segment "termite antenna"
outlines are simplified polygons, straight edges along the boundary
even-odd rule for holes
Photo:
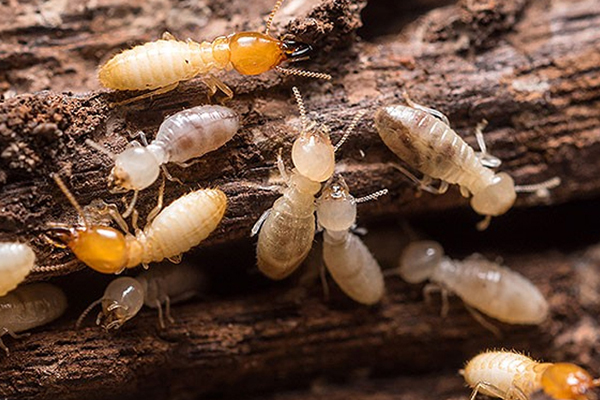
[[[265,34],[268,35],[270,31],[274,17],[279,10],[284,0],[278,0],[270,13],[266,23],[266,27]]]
[[[91,303],[82,313],[77,320],[75,325],[75,329],[79,329],[85,318],[96,305],[100,304],[103,300],[103,298],[101,298]]]
[[[85,142],[88,146],[108,156],[115,161],[116,155],[106,148],[93,141],[90,139],[86,139]]]
[[[356,127],[360,119],[365,115],[366,111],[362,110],[362,111],[358,112],[351,122],[347,129],[342,137],[335,146],[334,149],[334,153],[342,146]]]
[[[542,197],[548,197],[549,193],[548,190],[556,187],[560,185],[561,181],[560,177],[555,177],[541,183],[526,185],[515,185],[515,192],[528,193],[535,192],[537,196]]]
[[[362,203],[377,199],[378,198],[382,196],[387,194],[389,192],[388,189],[382,189],[366,196],[361,197],[354,200],[355,203]]]
[[[83,221],[86,228],[88,227],[88,223],[83,210],[73,195],[69,190],[58,174],[51,174],[51,176],[54,180],[60,189],[70,202],[76,210],[79,215]]]
[[[293,68],[286,68],[278,66],[274,68],[275,70],[286,75],[293,75],[311,78],[317,79],[330,80],[332,79],[331,75],[324,73],[309,71]]]
[[[302,123],[302,129],[303,131],[307,129],[308,125],[308,119],[306,115],[306,112],[302,97],[297,87],[294,86],[292,89],[293,92],[299,109],[301,121]]]

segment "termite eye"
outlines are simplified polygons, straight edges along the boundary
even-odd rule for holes
[[[282,50],[283,50],[288,60],[293,61],[298,61],[308,59],[310,54],[313,50],[312,47],[308,44],[291,40],[283,40]]]

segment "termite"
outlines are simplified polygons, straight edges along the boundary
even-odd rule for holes
[[[452,292],[459,296],[476,319],[487,328],[491,329],[470,307],[498,320],[510,324],[540,324],[547,318],[549,311],[548,303],[538,288],[522,275],[476,254],[461,261],[453,260],[445,256],[441,245],[433,241],[417,241],[409,244],[400,258],[398,274],[408,283],[420,283],[428,279],[434,283],[425,287],[424,291],[426,295],[433,290],[441,290],[443,302],[442,315],[446,314],[448,309],[447,292]]]
[[[302,124],[302,131],[292,146],[292,159],[295,169],[288,175],[280,154],[277,164],[281,175],[286,185],[282,196],[261,216],[252,229],[253,236],[260,231],[257,246],[257,266],[269,278],[278,280],[287,277],[301,264],[311,249],[315,233],[315,196],[321,188],[321,183],[328,180],[332,175],[335,167],[335,151],[346,139],[358,122],[359,113],[336,146],[332,145],[327,127],[308,120],[299,90],[294,86],[293,91],[299,107]]]
[[[0,296],[3,296],[12,290],[16,288],[19,283],[21,283],[33,268],[35,264],[35,254],[29,245],[23,243],[11,242],[0,243]]]
[[[169,117],[161,124],[154,140],[149,144],[142,146],[136,141],[132,142],[127,149],[117,155],[113,154],[103,147],[90,140],[85,142],[92,147],[109,155],[114,160],[115,165],[110,174],[109,181],[110,185],[118,190],[135,191],[134,198],[129,206],[132,210],[138,192],[152,185],[158,177],[162,166],[167,176],[164,164],[171,162],[186,166],[187,161],[200,157],[209,152],[216,150],[231,140],[239,128],[239,115],[230,108],[214,105],[204,105],[181,111]],[[142,136],[144,142],[146,136]],[[123,214],[128,215],[129,211]]]
[[[411,167],[423,173],[423,179],[419,179],[401,166],[394,166],[419,185],[421,189],[437,194],[445,193],[450,184],[459,184],[462,195],[466,197],[472,194],[471,205],[475,212],[486,217],[477,227],[482,230],[488,227],[491,217],[505,214],[515,203],[517,192],[535,192],[546,195],[548,189],[560,185],[560,179],[556,177],[545,182],[533,185],[517,186],[507,173],[501,172],[496,174],[490,167],[497,167],[502,163],[499,159],[488,154],[481,131],[485,125],[478,125],[476,135],[481,152],[477,153],[450,127],[447,117],[438,111],[414,103],[407,98],[410,106],[397,105],[379,108],[375,115],[375,125],[383,141],[394,153]],[[441,181],[439,188],[429,186],[433,178]]]
[[[97,316],[96,324],[102,326],[105,330],[118,329],[127,321],[133,318],[139,312],[143,305],[158,309],[160,328],[165,328],[162,305],[165,304],[165,315],[168,321],[173,321],[170,310],[170,305],[187,300],[196,295],[203,287],[205,283],[205,275],[198,267],[188,264],[175,265],[171,264],[165,264],[143,272],[136,277],[121,277],[114,280],[108,285],[102,298],[93,302],[81,315],[77,321],[76,328],[78,328],[91,309],[101,303],[102,309]]]
[[[474,400],[478,393],[507,400],[515,399],[520,400],[528,400],[533,393],[543,390],[548,396],[558,400],[590,400],[595,398],[590,391],[593,387],[600,387],[600,378],[594,380],[589,373],[582,368],[572,363],[548,363],[538,362],[524,355],[511,351],[486,351],[476,356],[468,362],[464,369],[460,371],[468,385],[474,389],[469,400]]]
[[[63,182],[57,175],[52,175],[55,181],[77,211],[84,225],[74,227],[61,224],[55,224],[49,228],[47,234],[56,246],[69,248],[77,258],[91,268],[102,273],[118,273],[126,269],[142,264],[146,267],[148,263],[161,261],[166,258],[175,259],[200,243],[215,229],[223,217],[227,206],[227,197],[220,189],[202,189],[191,192],[177,199],[164,209],[142,230],[137,230],[135,236],[107,226],[92,225],[88,223],[81,207]],[[116,218],[125,232],[127,227],[123,220]]]
[[[9,356],[9,350],[1,340],[2,335],[8,334],[14,338],[21,337],[17,333],[47,324],[61,316],[67,308],[67,300],[63,291],[59,288],[53,285],[46,283],[35,283],[19,287],[6,295],[0,298],[0,349],[3,349]]]
[[[384,293],[384,278],[378,263],[369,250],[358,236],[350,231],[355,224],[357,212],[357,204],[374,199],[387,193],[386,189],[358,199],[354,198],[349,192],[349,188],[341,175],[334,175],[326,184],[316,203],[317,222],[324,229],[323,238],[323,260],[327,269],[341,289],[351,298],[360,303],[368,305],[377,303],[382,297]]]
[[[179,41],[170,34],[165,32],[162,39],[137,46],[115,56],[99,68],[99,78],[102,85],[110,89],[135,91],[144,90],[152,90],[151,92],[126,101],[129,102],[168,92],[176,88],[179,82],[191,79],[201,74],[212,95],[219,89],[229,97],[233,97],[233,92],[227,85],[211,74],[217,71],[234,69],[242,75],[257,75],[274,69],[282,73],[329,80],[331,76],[327,74],[284,68],[279,65],[286,61],[292,62],[306,59],[312,50],[310,45],[290,40],[279,40],[269,35],[273,19],[284,0],[278,0],[267,21],[265,33],[253,32],[240,32],[218,37],[211,42]]]

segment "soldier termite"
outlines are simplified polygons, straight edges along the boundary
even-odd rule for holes
[[[159,94],[165,93],[175,88],[181,82],[202,74],[202,79],[213,95],[219,89],[229,97],[233,97],[233,90],[210,73],[220,70],[235,70],[244,75],[257,75],[273,69],[285,74],[330,80],[331,76],[327,74],[284,68],[279,65],[285,61],[298,61],[306,59],[312,49],[310,45],[290,40],[279,40],[269,35],[273,18],[284,0],[278,0],[267,21],[265,33],[253,32],[240,32],[218,37],[211,42],[179,41],[166,32],[162,39],[134,47],[115,56],[99,68],[99,77],[101,84],[110,89],[135,91],[144,90],[152,90],[152,92],[130,99],[126,103]]]
[[[115,165],[111,172],[109,181],[117,190],[132,190],[137,192],[146,188],[153,184],[158,177],[161,169],[166,163],[171,162],[185,166],[188,161],[202,156],[221,147],[233,137],[239,128],[239,117],[236,112],[227,107],[207,105],[184,110],[169,117],[161,124],[154,140],[149,144],[142,146],[137,142],[132,142],[129,147],[118,155],[114,155],[104,148],[89,140],[85,142],[98,150],[108,154],[115,161]],[[130,211],[133,207],[137,196],[135,195],[129,206]],[[130,213],[125,211],[124,216]]]
[[[468,362],[464,369],[460,371],[468,385],[474,389],[469,400],[474,400],[478,393],[507,400],[528,400],[533,393],[542,390],[549,396],[555,399],[568,400],[590,400],[595,398],[589,390],[600,385],[600,379],[593,379],[587,371],[577,365],[569,363],[546,363],[538,362],[524,355],[511,351],[486,351],[476,356]]]
[[[158,310],[160,327],[165,328],[162,305],[165,304],[165,313],[167,320],[172,321],[170,310],[171,304],[184,301],[194,296],[205,286],[205,274],[197,267],[186,263],[179,265],[165,264],[143,272],[136,277],[121,277],[114,280],[108,285],[102,298],[94,302],[82,313],[77,322],[76,329],[80,326],[86,316],[92,308],[101,303],[102,309],[96,318],[96,324],[107,330],[118,329],[127,321],[133,318],[144,305]]]
[[[321,188],[321,184],[332,176],[335,165],[335,152],[353,130],[362,114],[358,114],[335,147],[331,143],[328,128],[308,120],[304,106],[298,89],[294,87],[293,91],[299,107],[302,123],[302,131],[292,146],[292,159],[295,169],[288,175],[280,155],[277,163],[280,173],[286,184],[283,194],[260,218],[252,229],[252,236],[259,232],[257,248],[257,266],[270,279],[283,279],[292,273],[308,255],[313,243],[315,231],[315,196]]]
[[[0,244],[0,296],[3,296],[18,286],[25,278],[33,268],[35,263],[35,254],[29,245],[22,243],[5,242]]]
[[[0,298],[0,347],[9,355],[9,350],[4,344],[1,339],[3,335],[8,334],[14,338],[19,338],[18,333],[47,324],[61,316],[67,308],[67,300],[63,291],[56,286],[46,283],[35,283],[19,287],[6,295]]]
[[[323,260],[325,265],[335,281],[346,294],[354,300],[360,303],[369,305],[377,303],[384,294],[384,281],[380,266],[368,249],[359,237],[350,231],[356,221],[357,203],[371,200],[387,193],[385,189],[362,198],[356,199],[351,195],[343,177],[335,175],[326,184],[316,204],[317,222],[324,229],[323,238]]]
[[[496,333],[496,328],[492,327],[469,307],[472,307],[489,316],[509,324],[540,324],[547,318],[549,311],[548,303],[535,285],[518,273],[476,254],[461,261],[453,260],[445,256],[443,249],[439,243],[432,241],[419,241],[410,243],[401,256],[398,274],[408,283],[419,283],[429,279],[435,286],[427,285],[424,290],[426,294],[441,288],[443,303],[442,315],[447,314],[447,291],[452,292],[459,296],[477,320]]]
[[[536,192],[546,194],[548,189],[560,184],[558,177],[535,185],[515,186],[513,179],[507,174],[502,172],[497,174],[488,167],[498,167],[501,161],[487,153],[481,132],[481,124],[477,130],[477,138],[482,152],[477,153],[455,132],[451,129],[447,118],[437,110],[430,109],[409,101],[410,107],[399,105],[380,108],[375,115],[375,125],[383,141],[393,152],[410,166],[420,171],[425,175],[423,179],[419,179],[400,166],[394,166],[401,171],[427,191],[438,194],[444,193],[450,184],[458,184],[464,196],[472,195],[471,206],[478,213],[486,217],[477,227],[482,230],[488,227],[491,216],[498,216],[507,212],[514,204],[517,192]],[[439,188],[434,188],[428,184],[433,180],[438,178],[441,182]]]
[[[220,189],[202,189],[191,192],[177,199],[164,209],[142,230],[137,230],[135,236],[128,233],[124,234],[118,230],[107,226],[89,225],[81,208],[66,186],[57,175],[52,175],[57,184],[75,208],[83,221],[83,225],[74,227],[57,224],[49,228],[47,234],[56,246],[69,248],[79,260],[98,272],[107,273],[118,273],[127,268],[132,268],[140,264],[146,265],[151,262],[157,262],[167,258],[176,258],[200,243],[215,229],[223,217],[227,206],[227,197]],[[122,229],[126,232],[127,226],[121,218],[120,223]]]

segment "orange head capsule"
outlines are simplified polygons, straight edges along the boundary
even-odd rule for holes
[[[235,70],[244,75],[255,75],[263,73],[275,68],[286,60],[295,61],[306,58],[308,54],[313,48],[309,45],[288,40],[282,41],[265,34],[257,32],[243,32],[229,35],[230,60]]]
[[[555,363],[547,368],[542,375],[541,381],[544,392],[555,399],[576,400],[587,400],[596,398],[588,390],[600,386],[600,378],[594,380],[587,371],[576,365],[569,363]]]
[[[56,242],[70,248],[76,256],[81,261],[96,271],[103,273],[116,273],[121,271],[125,267],[127,259],[127,249],[125,236],[117,230],[109,227],[97,226],[81,226],[76,228],[56,227],[50,228],[47,234]]]

